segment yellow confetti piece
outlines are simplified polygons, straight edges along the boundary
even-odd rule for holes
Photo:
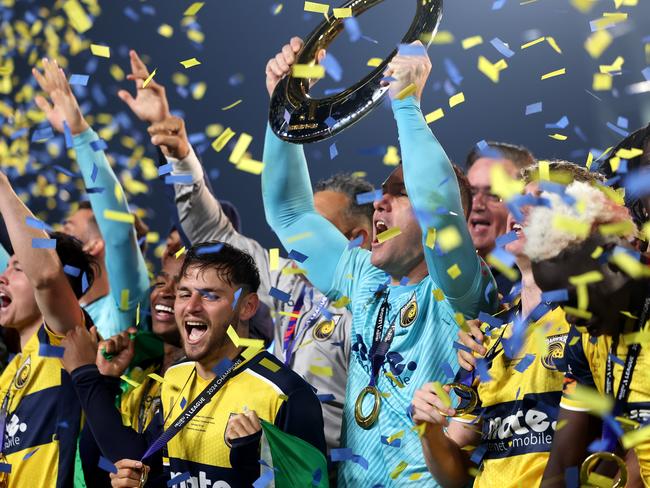
[[[636,259],[624,252],[619,252],[612,255],[609,259],[609,261],[615,264],[627,274],[634,279],[639,279],[650,276],[650,268],[642,264]]]
[[[406,87],[399,92],[396,96],[396,99],[401,100],[402,100],[410,96],[415,94],[417,90],[417,85],[416,87],[415,83],[411,83]]]
[[[443,404],[444,408],[449,408],[452,404],[451,398],[448,393],[444,390],[442,386],[439,382],[435,381],[432,385],[433,392],[437,395]]]
[[[136,326],[140,323],[140,308],[141,304],[139,302],[136,308],[136,318],[135,322]]]
[[[350,303],[350,301],[349,297],[343,296],[331,304],[336,308],[342,308],[346,306]]]
[[[223,111],[226,111],[235,107],[241,103],[243,101],[240,99],[220,109]]]
[[[162,383],[164,382],[164,378],[159,375],[155,373],[151,373],[147,376],[149,377],[155,381]]]
[[[331,377],[333,376],[333,372],[331,367],[329,366],[324,366],[310,365],[309,370],[309,371],[318,376]]]
[[[557,53],[562,54],[562,50],[561,49],[554,38],[549,36],[548,35],[545,39],[551,47],[553,49],[557,52]]]
[[[450,97],[449,102],[450,109],[460,104],[465,102],[465,97],[463,92],[460,92]]]
[[[296,268],[290,267],[292,268],[283,268],[282,273],[284,275],[291,275],[306,274],[307,272],[305,269],[301,268]]]
[[[420,39],[424,44],[430,44],[440,45],[449,44],[453,43],[455,39],[453,34],[449,31],[438,31],[431,40],[431,34],[423,34]]]
[[[587,169],[590,169],[594,159],[593,158],[593,153],[591,152],[589,152],[587,160],[585,165]]]
[[[429,124],[443,118],[444,116],[444,112],[442,108],[439,108],[434,111],[430,113],[425,116],[426,123]]]
[[[228,127],[214,140],[211,146],[216,152],[220,152],[232,138],[236,134],[233,130]]]
[[[509,280],[514,282],[518,281],[519,277],[519,272],[515,269],[508,266],[492,254],[489,254],[486,260],[488,264],[496,269],[504,275]]]
[[[506,61],[502,59],[493,65],[488,59],[483,56],[479,56],[478,61],[478,70],[495,83],[498,83],[500,78],[500,72],[508,66]]]
[[[548,136],[551,138],[556,139],[554,140],[564,141],[568,139],[568,136],[557,133],[555,133],[551,135]]]
[[[184,245],[182,248],[175,253],[175,258],[177,259],[183,254],[186,252],[186,249]]]
[[[567,306],[563,306],[563,309],[567,315],[572,315],[579,318],[584,318],[582,319],[588,320],[592,318],[592,313],[581,309]]]
[[[394,440],[403,438],[405,431],[402,430],[392,435],[387,438],[387,441],[389,444],[393,442]]]
[[[110,48],[107,46],[98,45],[94,44],[91,44],[90,49],[91,49],[91,53],[95,56],[101,57],[110,58]]]
[[[462,274],[460,268],[458,264],[454,264],[448,268],[447,271],[448,275],[453,279],[457,278]]]
[[[599,58],[610,45],[613,41],[613,37],[608,31],[604,30],[600,30],[595,32],[588,37],[584,44],[585,49],[593,59]]]
[[[300,313],[296,312],[296,313],[291,312],[279,311],[278,314],[284,316],[286,316],[292,318],[298,318],[300,317]]]
[[[279,396],[278,394],[278,398],[284,401],[288,401],[288,396],[284,394],[280,394]]]
[[[157,69],[154,69],[152,73],[147,77],[143,83],[142,88],[146,88],[146,87],[153,79],[156,73]]]
[[[127,311],[129,308],[129,296],[130,294],[129,289],[123,289],[122,291],[121,289],[120,302],[120,309],[123,311]]]
[[[228,336],[235,345],[235,346],[240,347],[256,348],[258,350],[264,347],[264,340],[243,338],[239,336],[233,327],[230,324],[226,332]]]
[[[274,373],[278,371],[279,370],[281,366],[275,363],[269,359],[268,358],[264,358],[258,363],[263,367],[264,367]]]
[[[590,256],[593,259],[597,259],[603,254],[604,250],[601,246],[598,246],[592,253]]]
[[[269,251],[269,269],[272,271],[277,270],[279,267],[279,249],[277,248],[270,248]]]
[[[186,69],[196,66],[201,64],[201,62],[195,58],[194,57],[181,61],[180,60],[180,64]]]
[[[229,158],[229,162],[236,164],[240,161],[252,141],[252,136],[246,133],[241,133],[239,138]]]
[[[390,474],[390,478],[394,480],[395,479],[408,467],[408,463],[401,461],[397,466]]]
[[[481,36],[471,36],[473,37],[466,38],[461,41],[462,48],[465,50],[470,49],[483,43],[483,40]]]
[[[79,33],[84,33],[92,27],[92,22],[81,5],[75,0],[68,0],[63,5],[63,9],[67,15],[73,28]]]
[[[436,229],[434,228],[428,228],[425,243],[426,246],[432,249],[434,248],[436,240]]]
[[[113,211],[115,210],[105,209],[104,212],[104,217],[108,220],[125,223],[132,224],[135,222],[135,216],[127,212]]]
[[[279,14],[283,9],[283,5],[282,3],[275,5],[275,8],[272,13],[274,16]]]
[[[255,356],[263,347],[255,346],[250,346],[252,347],[247,347],[242,354],[242,357],[247,360],[248,360]]]
[[[588,13],[593,7],[598,0],[571,0],[571,4],[578,10],[583,13]]]
[[[312,237],[314,233],[310,232],[303,232],[305,233],[297,234],[288,238],[287,239],[287,243],[292,243],[303,239]]]
[[[610,413],[613,407],[613,398],[601,394],[595,389],[579,384],[577,384],[573,393],[567,395],[567,397],[582,404],[592,412],[600,416],[604,416]]]
[[[186,16],[195,16],[203,6],[205,2],[195,2],[186,9],[183,15]]]
[[[305,1],[304,6],[304,11],[308,12],[319,13],[326,15],[329,10],[329,5],[316,2]]]
[[[546,38],[545,37],[541,37],[522,45],[520,49],[526,49],[540,43],[544,42]]]
[[[438,231],[437,241],[441,250],[446,253],[455,249],[459,247],[462,243],[462,239],[461,235],[456,226],[450,225]]]
[[[158,34],[166,38],[171,38],[173,35],[173,31],[174,33],[173,27],[167,24],[161,24],[158,29]]]
[[[393,146],[388,146],[386,154],[384,155],[383,162],[384,165],[393,166],[398,166],[401,161],[397,147]]]
[[[292,67],[292,77],[297,78],[322,79],[325,75],[325,70],[323,65],[319,65],[294,64]]]
[[[622,148],[617,151],[616,156],[627,160],[632,159],[643,154],[644,150],[637,148],[632,148],[628,149]]]
[[[382,243],[387,241],[398,236],[402,233],[400,228],[396,227],[394,227],[382,232],[376,236],[379,243]]]
[[[548,161],[539,161],[538,166],[539,164],[539,172],[540,180],[550,181],[550,162]]]
[[[628,345],[640,343],[641,344],[647,344],[650,340],[650,330],[644,330],[625,334],[624,333],[623,338],[626,344]]]
[[[249,158],[242,158],[238,164],[236,165],[236,169],[252,174],[256,175],[260,175],[264,168],[264,163],[259,161],[254,160]]]
[[[612,89],[613,83],[613,77],[609,74],[595,73],[593,77],[592,89],[595,91],[607,91]]]
[[[419,437],[422,437],[424,435],[426,428],[426,426],[427,424],[423,422],[422,424],[412,427],[411,430],[417,433]]]
[[[591,227],[587,222],[564,215],[555,215],[553,218],[552,224],[555,228],[565,232],[585,239],[590,233]]]
[[[559,76],[566,74],[566,68],[563,68],[547,73],[541,76],[541,80],[544,80]]]
[[[599,231],[602,235],[607,235],[628,236],[633,235],[636,231],[636,227],[632,221],[627,220],[616,223],[608,224],[603,224],[598,227]]]
[[[568,420],[564,419],[557,422],[556,427],[556,432],[560,430],[566,426],[568,422]]]
[[[496,164],[490,168],[490,184],[492,192],[505,200],[508,200],[517,195],[521,194],[524,188],[525,184],[521,181],[510,176],[502,165]]]
[[[393,373],[389,371],[385,373],[385,376],[389,378],[398,388],[403,388],[404,386],[404,384],[392,374]]]
[[[432,291],[433,296],[436,301],[441,301],[445,299],[444,292],[440,289],[436,289]]]
[[[335,18],[347,18],[352,17],[352,10],[351,6],[346,8],[333,8],[333,14]]]
[[[116,81],[120,81],[124,80],[125,76],[124,72],[120,66],[116,65],[111,65],[109,69],[110,74],[111,74]]]
[[[368,60],[367,65],[369,67],[377,67],[384,61],[380,58],[376,58],[376,57]]]
[[[129,378],[125,375],[121,375],[120,378],[131,386],[135,388],[137,388],[142,384]]]
[[[600,73],[607,74],[612,73],[616,73],[621,71],[625,60],[622,56],[618,56],[615,60],[611,65],[600,65],[599,68]]]

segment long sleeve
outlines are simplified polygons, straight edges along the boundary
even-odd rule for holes
[[[314,205],[312,189],[306,161],[302,147],[285,142],[276,137],[267,126],[263,159],[265,164],[262,176],[262,192],[266,217],[267,221],[279,238],[287,251],[296,250],[309,257],[302,265],[307,271],[307,277],[318,289],[327,294],[333,286],[337,265],[347,245],[347,240],[334,225],[316,212]]]
[[[405,185],[414,211],[422,230],[424,251],[429,275],[440,287],[456,310],[473,319],[481,311],[492,311],[496,306],[496,286],[490,272],[476,252],[464,218],[459,189],[453,168],[446,154],[426,123],[418,103],[414,97],[408,97],[402,100],[394,100],[392,104],[398,130],[403,161]],[[427,233],[431,227],[438,232],[449,227],[455,228],[462,241],[458,246],[442,255],[426,245]],[[461,274],[454,273],[457,267]],[[486,295],[486,287],[491,288]]]
[[[86,188],[101,188],[101,192],[88,193],[94,215],[105,243],[105,260],[112,298],[120,311],[119,324],[115,324],[115,330],[109,332],[111,336],[135,324],[136,310],[139,303],[146,302],[148,298],[149,279],[145,262],[138,245],[134,226],[130,224],[111,220],[105,217],[105,210],[128,213],[129,208],[121,186],[103,151],[93,149],[92,143],[100,140],[91,128],[73,138],[78,161]],[[126,308],[122,308],[123,290],[128,290],[128,304]]]

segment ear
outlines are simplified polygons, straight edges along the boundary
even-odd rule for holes
[[[105,244],[103,239],[95,238],[90,240],[83,246],[83,250],[95,257],[102,255],[105,249]]]
[[[245,321],[250,320],[255,314],[259,306],[259,298],[257,293],[248,293],[247,295],[240,299],[240,303],[238,304],[240,320]]]
[[[360,246],[361,247],[366,249],[370,249],[371,245],[371,234],[367,228],[360,226],[353,228],[348,235],[352,235],[350,240],[358,239],[361,235],[362,239]]]

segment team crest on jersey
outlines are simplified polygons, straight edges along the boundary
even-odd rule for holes
[[[320,341],[326,341],[331,337],[335,330],[341,318],[340,314],[332,315],[331,320],[325,320],[317,324],[313,329],[312,335],[315,340]]]
[[[557,371],[556,361],[564,356],[564,350],[568,334],[561,334],[559,335],[548,336],[546,339],[547,347],[547,354],[541,358],[542,365],[546,368],[553,371]]]
[[[28,356],[26,360],[22,364],[17,371],[14,378],[14,387],[18,389],[22,389],[27,383],[30,377],[31,373],[31,356]]]
[[[409,301],[404,305],[400,311],[400,323],[401,327],[406,328],[412,325],[415,321],[418,315],[418,306],[415,292],[414,291]]]

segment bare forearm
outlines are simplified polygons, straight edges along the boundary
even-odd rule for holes
[[[445,488],[461,488],[467,484],[471,478],[469,474],[471,463],[468,454],[461,450],[461,449],[455,441],[446,435],[440,426],[430,424],[421,438],[423,452],[427,466],[430,472],[441,486]]]

